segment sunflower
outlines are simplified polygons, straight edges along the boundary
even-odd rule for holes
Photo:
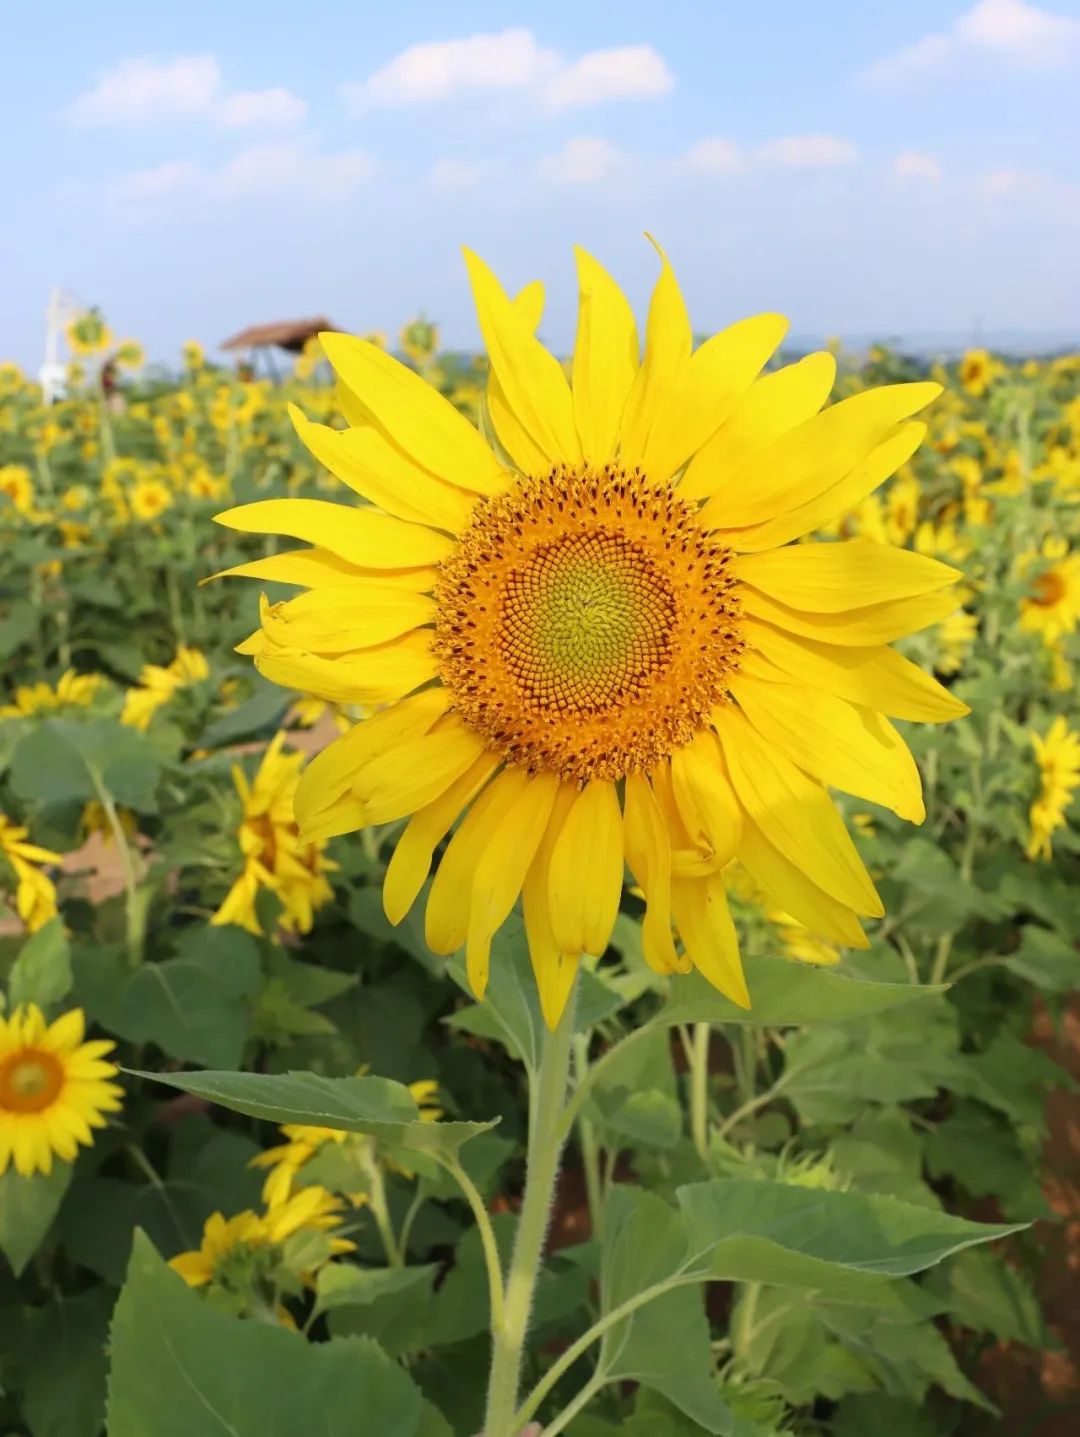
[[[143,731],[147,730],[156,711],[171,700],[180,689],[196,684],[210,676],[207,660],[201,651],[192,647],[181,645],[169,666],[145,665],[140,673],[138,686],[128,690],[120,717],[122,723]]]
[[[193,372],[201,369],[205,363],[205,353],[202,345],[196,340],[187,340],[182,347],[182,356],[185,367]]]
[[[988,351],[980,348],[966,351],[962,357],[959,365],[958,376],[961,385],[972,397],[979,398],[985,393],[990,384],[1002,371],[1000,363],[994,360]]]
[[[16,881],[15,910],[29,932],[34,933],[57,914],[56,890],[52,882],[42,870],[41,866],[62,863],[62,855],[29,843],[27,828],[13,824],[0,813],[0,859],[7,861],[0,864],[0,887],[7,887],[3,882],[5,867],[14,873]]]
[[[0,707],[0,718],[21,717],[65,708],[90,705],[103,680],[100,674],[79,674],[71,668],[62,674],[54,688],[42,679],[32,685],[16,687],[13,704]]]
[[[831,942],[866,947],[859,916],[880,916],[883,907],[825,786],[837,786],[921,822],[919,772],[889,717],[935,721],[962,715],[966,707],[887,645],[951,612],[957,571],[934,559],[863,540],[792,544],[856,505],[913,454],[926,428],[910,418],[941,392],[935,383],[900,384],[860,393],[821,412],[836,373],[834,357],[822,352],[759,378],[787,326],[773,313],[743,320],[693,349],[691,324],[674,273],[663,255],[640,363],[636,325],[626,298],[595,260],[579,251],[580,305],[572,378],[535,337],[543,300],[538,283],[511,300],[482,260],[466,255],[491,368],[487,402],[492,444],[423,379],[372,344],[337,333],[322,336],[350,428],[338,432],[291,413],[303,442],[367,504],[357,508],[310,499],[267,500],[228,510],[218,521],[242,532],[289,535],[314,545],[226,571],[308,588],[298,599],[263,607],[262,627],[244,646],[266,678],[332,701],[386,706],[314,758],[297,787],[296,813],[306,840],[409,818],[385,876],[384,903],[390,922],[401,922],[427,880],[436,847],[454,829],[427,898],[426,938],[433,951],[449,955],[463,945],[473,991],[485,992],[492,938],[520,896],[546,1021],[559,1021],[581,954],[603,954],[616,921],[626,864],[645,897],[644,954],[661,974],[697,969],[738,1004],[749,1004],[722,871],[737,856],[777,907]]]
[[[17,512],[24,515],[30,513],[34,506],[34,490],[29,471],[23,465],[9,464],[0,466],[0,495],[8,500]]]
[[[1045,561],[1045,566],[1032,578],[1028,596],[1021,601],[1020,625],[1023,629],[1038,633],[1048,645],[1075,630],[1080,620],[1080,553],[1069,554],[1067,541],[1059,536],[1052,536],[1043,542],[1040,554],[1022,555],[1021,564],[1025,568],[1036,556]]]
[[[1030,833],[1025,855],[1030,859],[1048,860],[1052,857],[1051,835],[1068,824],[1066,815],[1074,792],[1080,785],[1080,734],[1069,730],[1064,716],[1058,714],[1044,737],[1034,732],[1030,735],[1040,773],[1040,791],[1029,812]]]
[[[101,353],[111,347],[113,341],[111,332],[98,309],[93,308],[85,312],[69,323],[66,329],[66,337],[73,353],[78,356],[89,356]]]
[[[79,1144],[92,1145],[92,1129],[105,1126],[104,1114],[120,1109],[122,1090],[110,1080],[118,1073],[115,1065],[103,1059],[116,1045],[109,1040],[84,1041],[85,1025],[82,1010],[71,1010],[48,1025],[36,1004],[16,1007],[8,1017],[0,1016],[0,1175],[12,1164],[21,1176],[51,1172],[55,1155],[65,1162],[74,1162]]]
[[[332,1235],[341,1224],[343,1203],[323,1187],[312,1185],[281,1201],[269,1204],[265,1215],[248,1209],[227,1219],[219,1212],[212,1214],[205,1223],[199,1248],[179,1254],[170,1260],[170,1266],[193,1288],[216,1282],[228,1289],[238,1287],[238,1281],[251,1275],[251,1259],[263,1252],[272,1262],[277,1255],[273,1251],[297,1233],[304,1231],[328,1234],[325,1259],[356,1250],[352,1241]]]
[[[150,521],[160,516],[173,503],[173,496],[168,486],[160,480],[148,477],[139,479],[132,488],[129,499],[131,511],[134,517],[142,521]]]
[[[243,806],[243,818],[237,834],[244,868],[211,920],[215,925],[236,924],[259,936],[262,932],[256,912],[256,901],[261,888],[276,892],[284,907],[281,924],[288,931],[307,933],[312,928],[314,913],[332,899],[333,893],[325,875],[337,866],[323,856],[325,840],[301,842],[294,814],[294,799],[304,759],[303,752],[283,753],[284,732],[280,730],[266,750],[254,780],[250,785],[240,766],[233,766],[233,778]]]

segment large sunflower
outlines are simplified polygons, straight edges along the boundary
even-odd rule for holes
[[[834,359],[823,352],[759,378],[787,328],[776,314],[744,319],[693,349],[691,325],[674,273],[663,256],[641,359],[632,309],[608,273],[579,250],[580,310],[571,378],[535,337],[543,300],[538,283],[511,299],[482,260],[465,254],[491,365],[485,437],[420,377],[371,343],[336,333],[322,336],[350,428],[339,432],[292,414],[299,434],[318,460],[367,503],[345,506],[308,498],[258,501],[218,516],[229,528],[301,539],[313,546],[242,565],[227,572],[299,585],[309,592],[264,609],[261,629],[244,647],[267,678],[335,702],[384,706],[316,757],[302,776],[295,805],[304,840],[409,818],[385,876],[384,903],[392,923],[403,919],[427,879],[436,849],[453,829],[426,902],[426,940],[444,955],[464,945],[472,987],[484,993],[492,938],[520,897],[546,1020],[557,1023],[582,953],[601,954],[609,942],[627,866],[645,897],[644,942],[647,961],[664,974],[695,967],[740,1005],[748,1002],[722,871],[736,856],[776,906],[830,941],[865,947],[860,918],[883,912],[873,885],[826,790],[834,785],[919,822],[923,816],[918,770],[890,719],[947,720],[965,707],[887,644],[948,614],[957,571],[931,558],[864,541],[792,544],[861,501],[914,452],[926,428],[910,418],[940,392],[931,382],[868,390],[822,411],[834,378]]]

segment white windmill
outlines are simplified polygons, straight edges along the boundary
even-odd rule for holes
[[[85,306],[57,287],[51,291],[46,314],[45,358],[38,375],[42,390],[43,403],[48,406],[65,396],[67,382],[67,367],[59,358],[59,344],[67,326],[85,312]]]

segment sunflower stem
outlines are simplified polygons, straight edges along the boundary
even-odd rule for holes
[[[693,1026],[690,1050],[690,1113],[692,1138],[699,1156],[705,1159],[708,1149],[709,1097],[708,1093],[709,1055],[711,1030],[709,1022],[697,1022]]]
[[[492,1320],[493,1344],[485,1423],[485,1437],[517,1437],[515,1418],[527,1332],[550,1219],[565,1132],[563,1128],[574,1028],[575,993],[571,993],[558,1027],[552,1032],[545,1029],[541,1061],[535,1076],[530,1076],[530,1114],[526,1182],[513,1254],[505,1290],[501,1321]]]

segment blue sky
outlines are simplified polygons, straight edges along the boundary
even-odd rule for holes
[[[282,3],[272,0],[148,7],[143,0],[113,0],[107,8],[57,0],[5,10],[5,81],[0,95],[7,201],[0,214],[0,356],[40,362],[45,301],[53,285],[103,309],[117,334],[142,338],[152,358],[170,359],[188,336],[213,344],[244,324],[323,312],[342,328],[395,331],[417,309],[440,321],[448,342],[477,342],[459,246],[470,243],[514,286],[537,276],[549,284],[544,336],[564,348],[573,336],[572,243],[592,248],[643,306],[656,264],[641,232],[653,231],[676,263],[698,328],[711,329],[755,308],[784,309],[801,335],[1019,330],[1080,334],[1080,4],[1075,0],[912,0],[899,4],[623,0],[619,6],[550,0],[543,4],[434,4]]]

